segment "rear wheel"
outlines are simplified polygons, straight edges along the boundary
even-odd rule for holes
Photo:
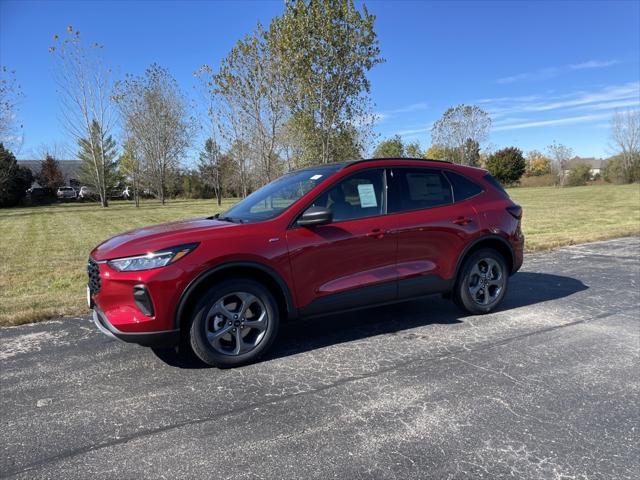
[[[278,309],[275,299],[268,289],[259,283],[246,279],[232,279],[217,284],[206,292],[196,306],[189,330],[190,344],[196,356],[209,365],[220,367],[232,367],[250,363],[258,359],[271,345],[277,333],[279,322]]]
[[[482,249],[473,253],[465,260],[456,283],[454,294],[454,300],[460,307],[473,314],[483,314],[488,313],[497,307],[504,297],[507,288],[508,276],[507,264],[503,256],[497,251],[490,249]]]

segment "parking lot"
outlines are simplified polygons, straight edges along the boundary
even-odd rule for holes
[[[313,478],[551,478],[638,478],[640,474],[640,238],[634,237],[569,247],[528,256],[522,271],[512,278],[506,300],[496,314],[466,317],[451,302],[435,297],[394,306],[286,324],[271,354],[258,364],[231,370],[217,370],[109,339],[98,332],[86,317],[0,329],[2,452],[0,476],[22,478],[240,478],[244,479]]]

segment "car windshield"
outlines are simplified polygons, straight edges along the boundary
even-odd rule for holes
[[[295,202],[321,182],[334,173],[339,169],[340,165],[328,165],[293,172],[285,175],[259,189],[219,216],[218,219],[239,223],[249,223],[263,221],[273,218],[286,210]]]

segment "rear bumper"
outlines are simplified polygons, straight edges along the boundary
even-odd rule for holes
[[[173,330],[153,332],[143,332],[129,333],[121,332],[111,324],[104,313],[98,307],[94,305],[93,310],[93,320],[97,328],[104,334],[110,337],[129,343],[135,343],[143,346],[152,347],[169,347],[177,345],[179,341],[179,330]]]
[[[521,235],[518,239],[513,246],[513,263],[512,274],[516,273],[522,267],[524,258],[524,245],[525,241],[524,236]]]

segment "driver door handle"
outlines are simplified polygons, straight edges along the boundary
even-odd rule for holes
[[[468,217],[461,216],[452,221],[455,224],[460,225],[462,226],[467,225],[473,222],[473,219]]]
[[[372,230],[366,235],[369,237],[373,237],[378,239],[382,239],[384,236],[386,232],[385,232],[381,229],[377,228]]]

